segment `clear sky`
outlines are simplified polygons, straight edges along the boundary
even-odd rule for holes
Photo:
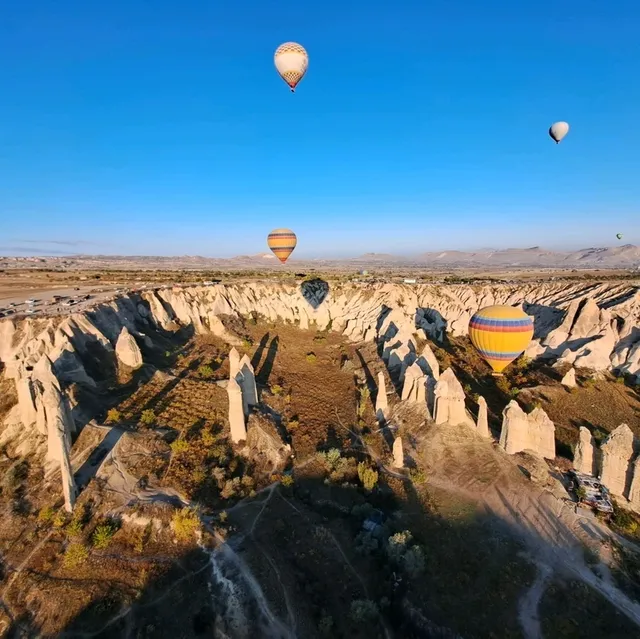
[[[616,245],[615,233],[625,232],[624,241],[640,244],[640,3],[636,0],[542,0],[518,2],[502,0],[321,0],[23,0],[3,3],[0,22],[0,254],[106,253],[229,256],[266,251],[265,236],[273,227],[288,226],[299,234],[295,257],[348,256],[370,251],[406,254],[430,250],[540,245],[552,248]],[[275,72],[272,55],[280,42],[298,41],[309,50],[310,68],[294,96]],[[572,131],[558,147],[548,138],[547,129],[557,119],[569,121]]]

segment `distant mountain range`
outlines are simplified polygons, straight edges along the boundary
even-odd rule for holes
[[[299,269],[319,267],[328,268],[355,267],[359,269],[389,267],[455,268],[460,267],[474,268],[511,267],[588,268],[619,268],[640,267],[640,247],[627,244],[622,246],[599,248],[587,248],[576,251],[551,251],[540,247],[499,249],[487,249],[471,252],[453,250],[449,251],[429,252],[408,256],[400,256],[382,253],[368,253],[355,258],[333,259],[296,259],[292,255],[286,266]],[[198,256],[136,256],[82,255],[59,257],[21,258],[0,258],[0,266],[17,266],[21,264],[61,266],[68,268],[161,269],[248,269],[283,268],[271,253],[261,253],[256,255],[243,255],[230,258],[210,258]]]

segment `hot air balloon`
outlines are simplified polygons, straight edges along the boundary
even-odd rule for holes
[[[621,240],[623,236],[623,234],[619,233],[616,235],[617,239]]]
[[[471,318],[469,326],[469,336],[474,346],[491,367],[495,376],[500,376],[503,370],[526,349],[533,335],[534,328],[532,319],[520,309],[513,306],[497,305],[481,309]]]
[[[294,42],[288,42],[279,46],[275,52],[274,57],[275,66],[282,79],[289,85],[292,93],[295,92],[295,88],[304,76],[308,67],[308,55],[305,49],[301,45]]]
[[[569,123],[562,121],[560,121],[553,124],[549,129],[549,134],[554,141],[559,144],[562,139],[566,136],[569,130]]]
[[[273,230],[268,236],[267,242],[270,249],[280,261],[280,262],[284,264],[297,245],[297,238],[294,232],[289,229],[283,228]]]

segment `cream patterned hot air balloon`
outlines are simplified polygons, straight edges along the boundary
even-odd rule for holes
[[[274,63],[278,72],[283,79],[289,86],[292,92],[295,92],[295,88],[304,76],[308,67],[308,55],[305,49],[301,45],[294,42],[288,42],[279,46],[274,55]]]
[[[560,121],[555,123],[550,127],[549,132],[550,136],[558,145],[567,134],[569,130],[569,123],[562,121]]]

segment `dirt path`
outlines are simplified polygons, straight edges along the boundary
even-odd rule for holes
[[[533,584],[522,597],[519,603],[518,608],[519,620],[521,625],[526,639],[544,639],[541,628],[539,613],[539,605],[553,571],[549,566],[539,561],[533,560],[537,568],[537,574]]]

